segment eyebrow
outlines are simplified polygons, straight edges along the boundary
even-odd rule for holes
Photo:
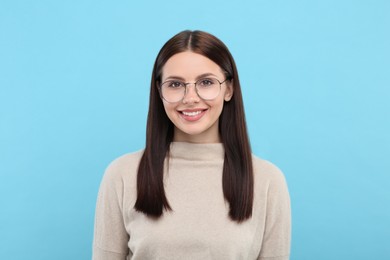
[[[198,75],[195,79],[195,81],[200,79],[206,77],[212,76],[217,77],[215,74],[211,73],[204,73],[200,75]],[[171,80],[176,80],[185,81],[185,79],[179,76],[171,76],[167,77],[164,81]]]

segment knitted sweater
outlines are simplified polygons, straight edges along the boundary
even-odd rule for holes
[[[170,151],[169,170],[164,177],[165,192],[172,211],[166,211],[157,221],[133,209],[136,199],[137,168],[143,151],[125,155],[113,161],[106,170],[100,188],[97,202],[93,252],[93,260],[133,260],[164,259],[175,260],[208,259],[235,260],[242,259],[283,260],[289,259],[290,243],[290,200],[285,180],[281,171],[271,163],[253,156],[254,178],[254,200],[252,217],[240,224],[228,218],[229,206],[224,199],[222,187],[222,173],[224,158],[224,149],[222,144],[195,144],[180,142],[172,142]]]

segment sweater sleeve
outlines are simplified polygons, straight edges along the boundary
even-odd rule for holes
[[[266,219],[264,234],[261,250],[258,260],[288,260],[290,252],[291,226],[291,216],[290,199],[286,182],[283,174],[279,169],[272,165],[274,169],[272,173],[272,177],[269,184],[267,196]]]
[[[99,191],[97,201],[95,217],[95,225],[92,260],[125,260],[129,252],[127,244],[129,239],[129,236],[125,228],[123,214],[123,182],[118,162],[114,161],[107,169],[102,180]]]

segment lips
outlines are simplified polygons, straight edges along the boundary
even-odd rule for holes
[[[181,117],[187,121],[191,121],[191,122],[199,120],[204,115],[207,110],[208,109],[190,109],[192,110],[187,110],[179,111]]]

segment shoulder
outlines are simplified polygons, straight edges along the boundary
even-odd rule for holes
[[[253,168],[255,176],[257,176],[268,179],[272,180],[273,179],[278,179],[283,178],[284,180],[284,175],[282,171],[274,164],[271,162],[258,157],[254,155],[252,155]]]
[[[127,177],[131,176],[135,176],[138,170],[138,166],[141,158],[143,154],[144,150],[140,150],[135,152],[125,154],[113,160],[108,166],[105,171],[103,178],[103,182],[110,182],[114,181],[114,182],[119,180],[128,179]]]
[[[268,161],[258,157],[254,155],[252,155],[253,167],[255,182],[260,183],[263,185],[265,184],[270,185],[282,186],[286,186],[286,182],[285,177],[282,171],[274,164]]]
[[[260,204],[257,205],[262,205],[263,209],[267,208],[266,209],[268,215],[272,215],[276,219],[285,216],[287,220],[290,213],[290,197],[287,183],[285,177],[283,173],[277,166],[270,162],[266,160],[261,159],[257,157],[253,157],[254,179],[255,198]]]
[[[140,150],[135,152],[125,154],[115,159],[108,165],[107,170],[110,171],[114,170],[115,171],[120,171],[126,168],[135,166],[138,167],[139,162],[143,154],[144,150]]]

